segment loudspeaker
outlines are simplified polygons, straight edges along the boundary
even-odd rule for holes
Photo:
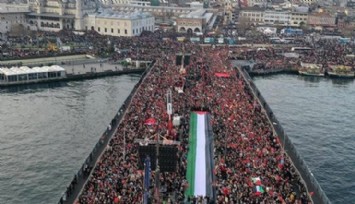
[[[151,166],[151,170],[155,170],[156,168],[156,150],[155,145],[148,145],[146,146],[139,146],[138,153],[139,151],[139,157],[138,168],[141,170],[145,169],[144,168],[144,161],[147,156],[151,157],[150,158]]]
[[[177,55],[176,58],[176,64],[177,66],[181,66],[182,56],[183,55]]]
[[[186,66],[190,64],[190,55],[185,55],[184,58],[184,66]]]
[[[173,145],[160,145],[159,148],[159,163],[160,171],[163,172],[176,172],[177,168],[178,154],[178,150],[177,146]],[[145,169],[144,168],[144,161],[147,156],[151,157],[150,158],[151,164],[151,170],[155,171],[156,167],[156,147],[155,143],[150,145],[144,146],[139,146],[139,157],[138,168],[141,170]]]

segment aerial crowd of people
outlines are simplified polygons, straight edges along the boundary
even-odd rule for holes
[[[162,52],[171,49],[170,45],[177,42],[177,37],[186,37],[187,42],[193,35],[159,30],[154,32],[144,31],[141,36],[129,37],[112,37],[100,35],[94,31],[87,31],[79,35],[70,31],[62,31],[56,34],[49,32],[39,32],[34,36],[26,36],[22,38],[15,38],[10,40],[12,46],[2,45],[2,55],[7,59],[11,53],[11,59],[16,59],[37,56],[37,55],[48,56],[55,56],[67,54],[80,54],[85,53],[100,57],[109,58],[113,63],[127,58],[145,60],[151,60],[161,56]],[[329,68],[333,65],[339,65],[350,66],[354,71],[354,56],[350,55],[354,52],[352,42],[342,42],[337,38],[331,36],[327,38],[314,39],[316,37],[294,36],[290,37],[284,36],[279,37],[283,39],[287,39],[287,43],[275,42],[272,37],[256,32],[248,31],[245,37],[238,37],[237,45],[229,48],[236,51],[235,58],[248,60],[254,62],[252,69],[258,71],[297,70],[300,68],[301,62],[306,63],[319,64],[325,69]],[[60,49],[60,45],[68,45],[72,48],[64,51]],[[302,48],[308,48],[310,49],[292,50],[292,46]],[[211,37],[208,35],[199,36],[201,43],[205,37]],[[58,47],[55,49],[49,49],[54,47]],[[22,45],[20,47],[13,45]]]
[[[127,38],[102,36],[90,31],[82,35],[75,35],[68,32],[59,33],[59,39],[67,39],[62,43],[75,42],[79,44],[90,43],[90,49],[85,51],[89,54],[98,55],[110,52],[107,56],[112,63],[126,58],[156,61],[142,81],[127,108],[114,135],[90,175],[88,181],[76,202],[84,204],[88,203],[142,203],[144,190],[143,185],[144,172],[138,168],[139,156],[137,139],[155,140],[159,137],[165,140],[176,140],[180,142],[176,172],[161,172],[159,179],[160,187],[149,189],[150,203],[208,203],[213,202],[227,204],[231,203],[238,204],[248,203],[305,204],[311,203],[310,195],[283,148],[266,115],[240,71],[231,66],[229,59],[234,56],[246,60],[255,61],[254,70],[275,70],[299,64],[301,62],[318,63],[339,63],[353,66],[353,60],[344,57],[351,52],[348,46],[332,41],[321,40],[312,45],[305,42],[299,46],[309,46],[313,49],[303,50],[291,56],[284,54],[290,52],[290,47],[233,47],[195,44],[191,42],[180,42],[176,40],[177,34],[168,32],[143,33],[140,37]],[[189,118],[192,110],[206,110],[211,114],[214,148],[214,182],[215,198],[198,196],[186,197],[185,192],[189,185],[186,176],[189,130]],[[181,118],[181,124],[171,128],[166,108],[166,94],[168,90],[172,91],[173,114]],[[268,38],[264,37],[254,41],[260,43],[268,43]],[[153,170],[150,178],[152,184],[156,184]],[[30,39],[24,39],[32,44],[37,43]],[[177,55],[184,56],[177,60]],[[328,61],[324,62],[325,56]]]
[[[167,42],[170,48],[159,52],[160,56],[140,85],[126,111],[123,119],[120,123],[116,132],[92,173],[77,202],[82,203],[141,203],[143,198],[143,171],[138,169],[138,145],[134,139],[155,139],[159,137],[172,140],[180,140],[178,170],[171,173],[163,172],[160,176],[160,189],[150,188],[151,203],[208,203],[215,199],[217,203],[297,203],[308,204],[310,199],[305,187],[288,157],[284,152],[277,136],[274,132],[264,112],[240,73],[229,64],[228,57],[230,53],[228,47],[197,46],[190,43]],[[214,188],[216,192],[216,198],[196,197],[185,197],[185,191],[189,185],[185,177],[186,173],[189,131],[189,115],[191,111],[200,109],[210,111],[214,136],[215,174]],[[169,119],[166,108],[166,92],[172,89],[172,97],[174,114],[181,117],[181,124],[168,131]],[[177,65],[176,58],[176,53],[190,53],[189,62],[185,66]],[[151,176],[151,184],[155,183],[154,170]],[[153,118],[154,123],[146,124],[145,120]]]
[[[250,61],[254,63],[251,67],[252,70],[257,72],[260,71],[268,72],[278,70],[294,70],[296,71],[301,68],[301,63],[317,64],[323,67],[324,70],[330,69],[332,65],[350,66],[351,70],[355,70],[355,65],[354,56],[351,54],[354,52],[352,43],[343,43],[336,39],[320,39],[313,43],[302,41],[293,48],[297,50],[292,50],[292,46],[287,46],[267,44],[269,46],[261,47],[244,47],[236,49],[236,53],[234,58]]]

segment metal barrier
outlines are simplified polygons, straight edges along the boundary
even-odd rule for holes
[[[154,65],[156,61],[153,61],[150,67],[144,71],[138,83],[136,84],[131,92],[124,102],[121,107],[117,112],[107,128],[93,148],[93,149],[77,173],[75,174],[73,179],[68,186],[66,191],[62,195],[58,203],[61,204],[66,203],[70,203],[71,199],[73,201],[76,199],[77,195],[72,194],[79,191],[77,184],[79,180],[84,182],[85,185],[85,181],[88,179],[91,172],[96,162],[97,161],[115,132],[122,118],[124,113],[131,101],[133,96],[147,74]],[[81,187],[84,188],[84,185]]]
[[[246,70],[242,68],[238,68],[238,69],[244,77],[249,85],[250,89],[254,92],[259,101],[263,107],[270,121],[271,121],[275,131],[279,138],[286,153],[297,170],[302,179],[302,180],[306,187],[308,192],[313,192],[311,198],[314,204],[329,204],[331,203],[319,184],[300,155],[299,154],[296,149],[292,142],[287,135],[268,104],[266,102],[264,98],[253,82],[250,76]]]

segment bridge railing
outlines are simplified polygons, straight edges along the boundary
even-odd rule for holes
[[[85,160],[81,167],[75,175],[73,179],[67,187],[67,189],[62,195],[58,203],[60,204],[67,203],[73,203],[78,196],[79,196],[80,192],[84,186],[87,179],[88,179],[93,167],[94,167],[101,154],[114,134],[124,114],[123,114],[127,108],[139,86],[147,74],[154,65],[156,61],[153,61],[150,67],[144,71],[139,81],[135,86],[120,108],[115,115],[115,116],[111,121],[109,125],[93,148],[89,155]]]
[[[263,107],[267,115],[273,126],[275,131],[279,138],[285,151],[290,158],[292,163],[293,163],[302,179],[302,180],[311,196],[313,203],[318,204],[330,204],[330,201],[324,192],[316,179],[301,156],[297,151],[295,147],[290,139],[273,113],[270,107],[256,86],[247,72],[243,69],[238,68],[250,86],[249,86],[255,94],[258,99]]]

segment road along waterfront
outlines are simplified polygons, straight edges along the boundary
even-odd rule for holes
[[[353,203],[355,194],[351,189],[355,188],[354,181],[354,170],[355,158],[353,155],[355,144],[353,136],[355,135],[354,127],[355,109],[355,84],[353,80],[319,78],[302,76],[288,75],[274,75],[276,76],[258,77],[253,77],[254,82],[274,112],[291,140],[313,174],[332,203],[336,204],[349,203]]]
[[[43,84],[4,88],[0,89],[0,166],[0,203],[13,204],[11,203],[36,204],[56,203],[73,177],[85,160],[117,111],[129,94],[134,86],[140,80],[140,75],[133,74],[89,80]]]

